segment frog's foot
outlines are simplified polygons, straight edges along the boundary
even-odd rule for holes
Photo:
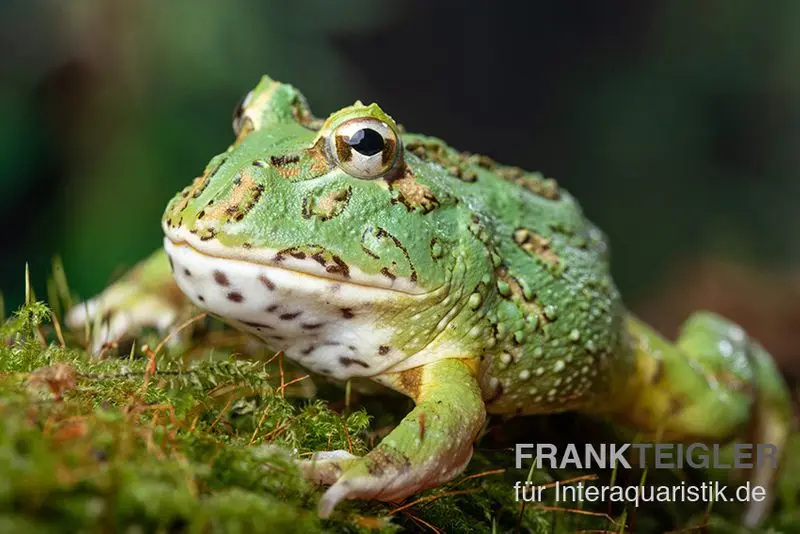
[[[143,328],[152,327],[163,333],[167,331],[187,310],[188,302],[172,279],[169,261],[165,253],[160,250],[138,265],[117,282],[113,284],[97,296],[69,310],[65,318],[68,326],[76,331],[90,326],[91,338],[89,342],[89,351],[96,356],[111,343],[138,334]]]
[[[750,339],[740,327],[714,314],[703,312],[694,315],[685,323],[677,343],[673,346],[632,317],[628,324],[636,356],[635,373],[621,404],[617,408],[616,418],[646,432],[650,438],[683,441],[721,442],[743,436],[749,444],[767,444],[774,455],[759,462],[753,457],[754,467],[749,475],[751,484],[765,487],[768,498],[761,502],[750,502],[744,520],[745,525],[752,527],[758,524],[769,510],[777,469],[792,427],[792,411],[787,387],[769,354],[756,342]]]
[[[382,382],[408,394],[417,401],[417,405],[383,441],[364,457],[356,457],[344,451],[318,452],[313,459],[302,463],[306,477],[320,484],[331,484],[319,503],[319,513],[322,518],[328,517],[335,506],[344,499],[371,499],[390,501],[402,499],[416,492],[445,483],[463,471],[472,456],[472,444],[485,419],[485,412],[480,390],[472,367],[463,360],[447,359],[403,372],[378,377]]]

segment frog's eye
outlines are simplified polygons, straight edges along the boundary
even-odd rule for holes
[[[245,123],[249,121],[244,116],[244,112],[252,97],[253,92],[251,91],[241,99],[234,110],[232,122],[234,132],[237,137],[241,134],[243,130],[247,130]]]
[[[386,174],[393,168],[399,151],[397,135],[385,122],[371,118],[356,118],[342,124],[335,130],[330,142],[330,148],[336,163],[340,168],[350,175],[362,179],[374,179]]]

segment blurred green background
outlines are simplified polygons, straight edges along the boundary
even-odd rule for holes
[[[53,254],[62,255],[72,288],[87,297],[160,244],[159,218],[168,198],[200,172],[208,159],[231,143],[230,113],[263,72],[301,88],[319,117],[358,99],[377,102],[410,130],[440,136],[459,149],[486,153],[499,161],[541,171],[556,178],[582,201],[586,213],[611,236],[614,274],[628,301],[664,330],[674,330],[689,304],[720,309],[756,331],[772,351],[800,360],[800,343],[793,334],[800,326],[800,209],[800,2],[690,1],[553,1],[501,3],[484,0],[324,0],[216,1],[2,0],[0,12],[0,287],[10,308],[22,302],[24,263],[29,262],[35,288],[42,295]]]

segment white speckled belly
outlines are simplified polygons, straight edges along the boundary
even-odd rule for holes
[[[376,323],[378,304],[397,300],[397,292],[327,279],[282,268],[235,259],[222,258],[204,254],[185,243],[175,243],[165,237],[164,246],[172,264],[174,277],[181,290],[197,305],[224,319],[239,329],[250,332],[264,340],[267,345],[315,372],[339,379],[376,375],[407,357],[399,348],[390,346],[393,329]]]

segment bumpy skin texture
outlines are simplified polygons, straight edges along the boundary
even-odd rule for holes
[[[317,373],[340,379],[368,377],[415,398],[417,408],[364,459],[338,452],[322,454],[304,466],[310,478],[331,486],[320,505],[325,516],[344,498],[396,499],[451,479],[466,466],[486,413],[535,414],[577,409],[616,420],[652,436],[677,440],[727,440],[749,429],[750,439],[784,446],[790,418],[787,390],[769,355],[736,326],[705,312],[693,317],[674,346],[626,312],[609,273],[608,248],[603,234],[585,219],[577,202],[551,178],[496,163],[484,156],[459,153],[438,139],[404,132],[377,105],[354,104],[321,121],[314,118],[300,92],[265,76],[233,116],[236,141],[169,203],[163,218],[166,251],[157,252],[136,272],[89,303],[116,324],[114,334],[133,333],[142,325],[169,323],[179,316],[180,302],[146,314],[154,294],[172,294],[165,267],[169,263],[179,288],[195,305],[206,308]],[[747,521],[755,524],[767,508],[763,503],[749,510]],[[755,472],[752,479],[769,484],[773,472]],[[77,327],[88,317],[78,310],[68,318]],[[140,298],[112,299],[122,293]]]

